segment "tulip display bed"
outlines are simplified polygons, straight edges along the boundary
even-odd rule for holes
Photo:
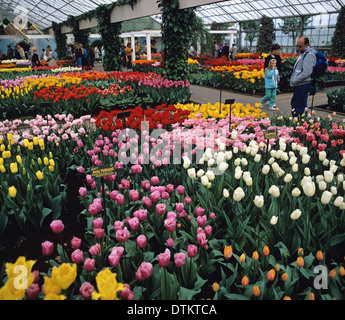
[[[319,300],[344,299],[344,253],[345,230],[344,174],[345,158],[343,125],[330,118],[321,118],[314,114],[310,117],[292,118],[282,115],[270,118],[256,106],[236,104],[230,109],[229,105],[195,105],[180,101],[169,103],[162,102],[128,105],[124,111],[109,108],[91,115],[80,107],[92,102],[85,95],[78,100],[76,93],[63,92],[72,86],[91,88],[97,80],[101,86],[91,94],[96,101],[98,90],[114,98],[118,95],[110,89],[120,84],[121,74],[115,77],[94,80],[94,72],[71,73],[59,76],[66,80],[60,82],[53,77],[18,88],[38,99],[54,100],[51,107],[57,112],[40,115],[27,119],[14,118],[0,122],[0,195],[2,204],[0,214],[1,255],[0,299],[59,300],[91,299],[96,300],[249,300]],[[188,95],[188,84],[181,82],[170,87],[175,97]],[[27,287],[18,286],[16,267],[23,267],[28,271]],[[51,83],[59,88],[57,97],[39,97],[39,90],[51,90]],[[135,94],[147,80],[141,79],[130,88]],[[65,113],[61,112],[59,102],[70,109]],[[169,85],[161,89],[169,96]],[[154,98],[156,90],[147,95]],[[0,105],[7,103],[4,95]],[[124,73],[127,80],[132,76]]]

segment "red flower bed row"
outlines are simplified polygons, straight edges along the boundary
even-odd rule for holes
[[[101,111],[99,115],[95,118],[96,122],[95,123],[98,128],[100,127],[106,132],[110,130],[114,131],[117,129],[123,130],[126,127],[133,129],[141,130],[141,124],[144,120],[149,123],[149,128],[153,129],[158,127],[165,128],[169,125],[177,123],[183,123],[188,117],[191,111],[182,110],[178,109],[171,105],[162,104],[156,107],[156,109],[150,108],[146,110],[139,106],[132,109],[125,110],[130,112],[130,116],[126,119],[117,119],[118,114],[124,111],[115,110],[111,112]]]

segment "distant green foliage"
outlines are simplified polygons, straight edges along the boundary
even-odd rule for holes
[[[270,18],[264,15],[263,15],[260,21],[261,26],[257,45],[257,52],[266,53],[270,52],[272,45],[276,38],[275,34],[274,27],[273,19]]]
[[[336,27],[334,34],[332,38],[332,44],[331,55],[335,57],[344,58],[345,58],[345,6],[342,6],[339,13],[337,20]]]

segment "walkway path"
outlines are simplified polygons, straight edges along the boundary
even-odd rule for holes
[[[194,103],[199,104],[211,103],[212,104],[220,102],[220,97],[223,103],[228,99],[235,99],[239,103],[246,105],[249,104],[253,106],[257,103],[260,103],[262,96],[239,93],[232,92],[228,90],[222,90],[222,92],[218,89],[207,87],[191,85],[191,91],[192,95],[190,100]],[[327,115],[332,114],[332,111],[325,110],[322,106],[327,105],[328,101],[326,92],[337,89],[344,88],[342,87],[332,87],[330,88],[326,88],[315,95],[313,109],[318,116],[327,117]],[[292,93],[277,94],[276,102],[281,114],[291,115],[291,108],[290,104],[292,96]],[[277,111],[270,111],[267,105],[263,110],[270,116],[277,115]],[[334,118],[338,120],[342,120],[345,118],[345,114],[337,113]],[[312,103],[312,98],[310,95],[308,102],[308,106],[310,107]]]

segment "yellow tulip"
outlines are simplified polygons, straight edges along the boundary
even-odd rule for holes
[[[6,170],[4,166],[5,165],[0,165],[0,171],[3,173],[7,172],[6,171]]]
[[[11,173],[15,174],[18,173],[18,164],[16,163],[11,163],[10,165],[10,169]]]
[[[44,178],[43,173],[41,171],[37,171],[36,174],[37,179],[39,180],[43,180]]]
[[[44,165],[48,166],[49,164],[49,160],[46,156],[43,160]]]
[[[11,198],[15,198],[17,194],[17,191],[15,187],[13,186],[9,188],[9,194]]]

